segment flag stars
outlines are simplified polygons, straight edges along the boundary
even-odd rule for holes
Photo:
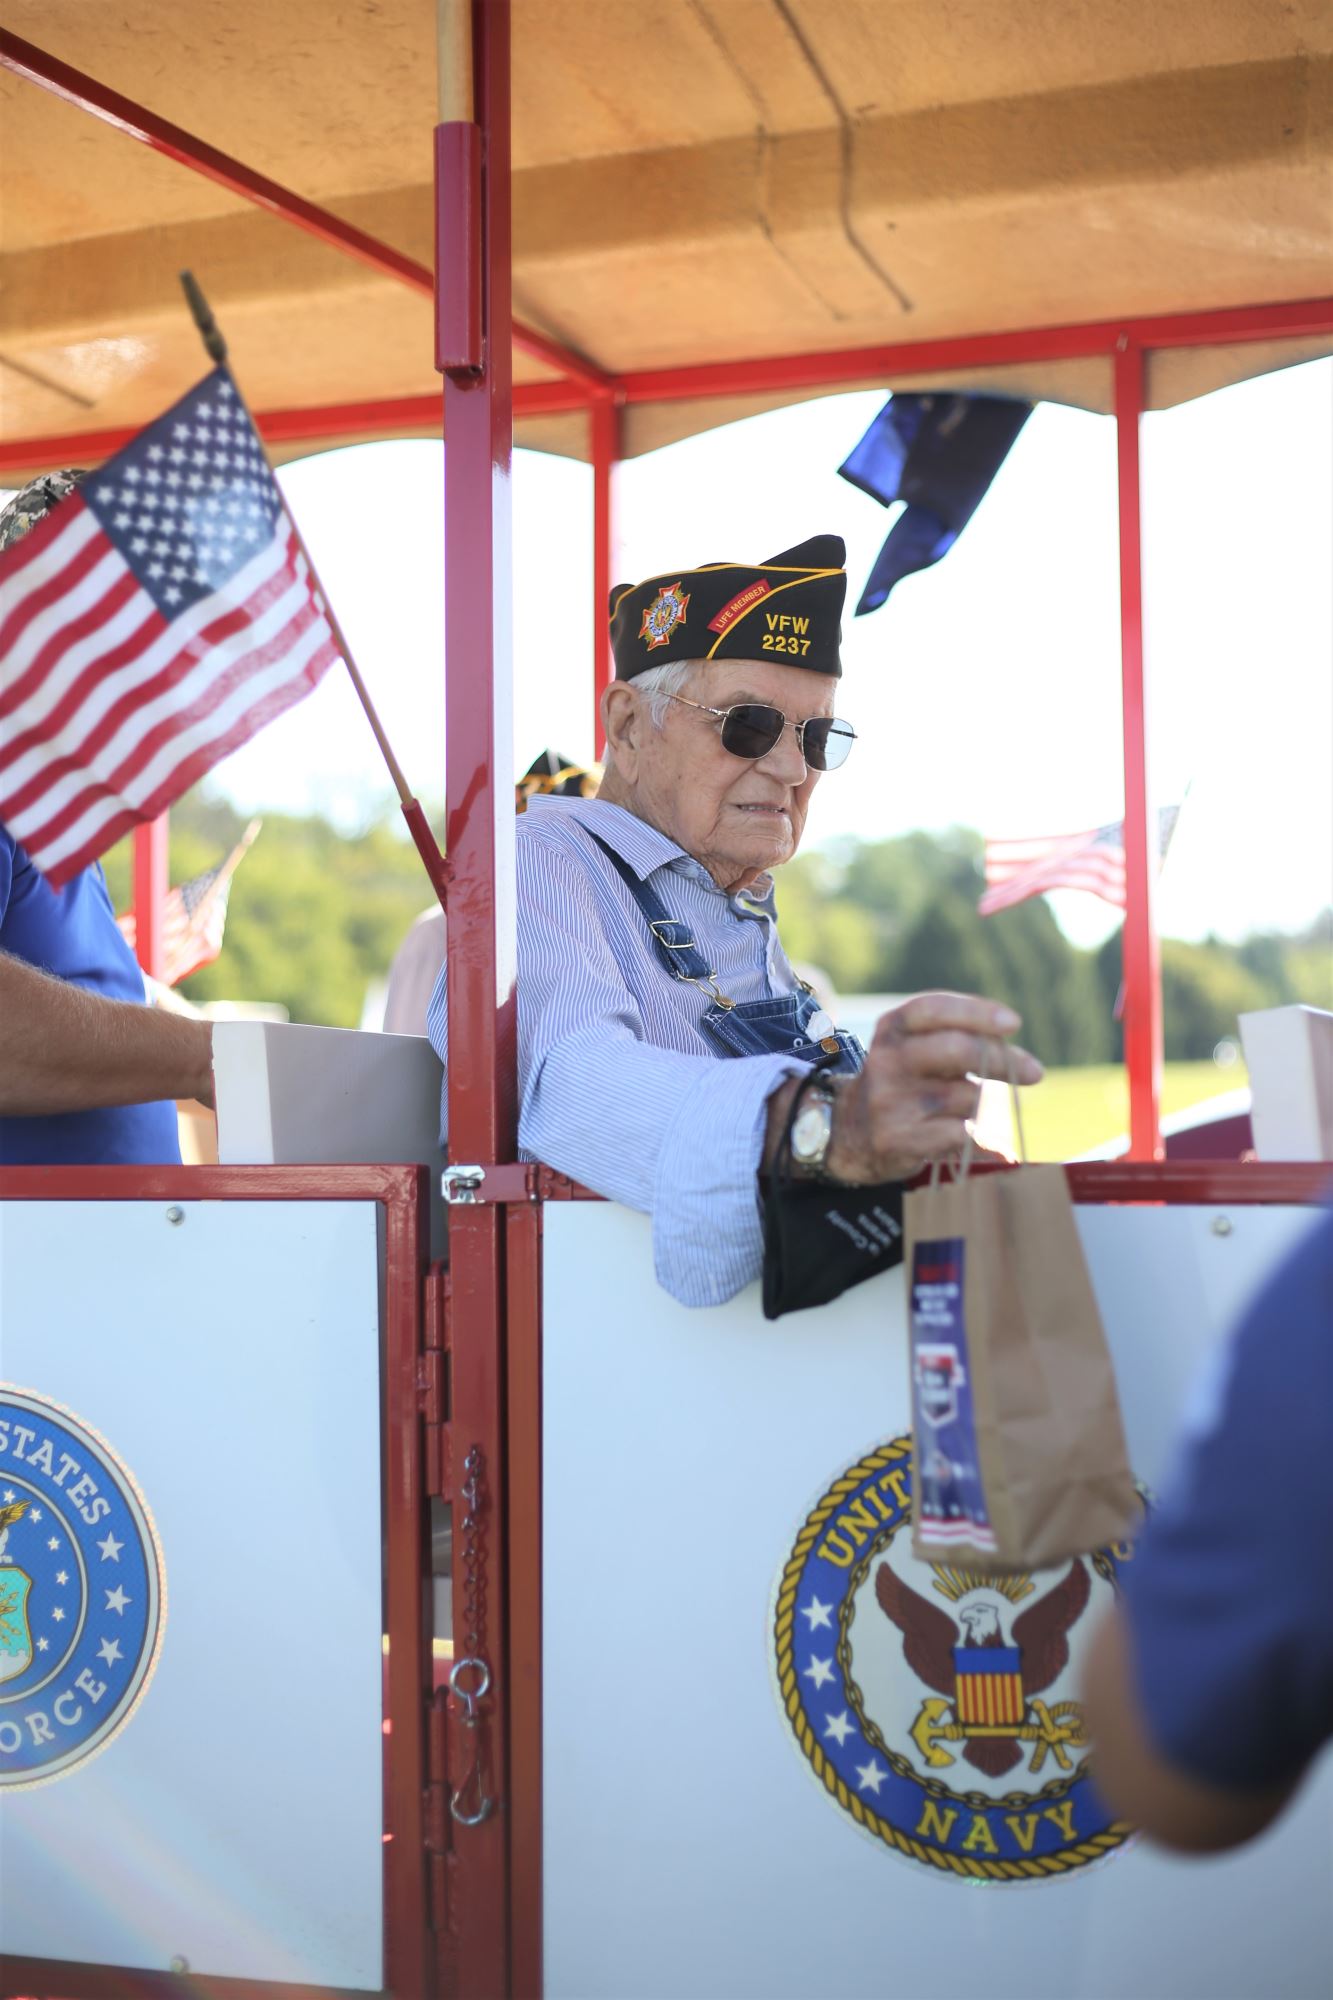
[[[165,601],[173,605],[180,602],[184,594],[179,585],[171,584],[164,589],[162,594]]]
[[[127,1604],[131,1601],[120,1585],[114,1591],[110,1590],[106,1591],[106,1609],[116,1611],[117,1615],[122,1615]]]
[[[136,484],[140,481],[141,475],[137,467],[131,465],[125,469],[124,476],[126,482],[132,485]]]
[[[188,438],[191,434],[191,428],[189,424],[181,420],[173,425],[173,435],[180,438]]]
[[[155,461],[160,460],[163,456],[163,447],[158,444],[153,444],[148,447],[147,456],[150,460]]]
[[[114,517],[113,526],[119,530],[126,530],[133,525],[133,517],[129,512],[122,511]]]
[[[141,535],[135,537],[130,544],[131,552],[137,555],[141,555],[147,552],[150,545],[146,538]]]

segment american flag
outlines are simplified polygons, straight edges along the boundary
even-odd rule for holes
[[[1123,820],[1081,833],[1016,840],[986,840],[984,852],[984,869],[987,888],[977,906],[982,917],[1055,889],[1084,889],[1123,910],[1127,898]],[[1179,804],[1160,809],[1158,821],[1158,862],[1165,858],[1180,810]]]
[[[218,958],[222,944],[232,877],[259,831],[262,822],[254,820],[225,860],[171,890],[165,900],[162,923],[163,959],[162,983],[171,988]],[[117,925],[132,950],[137,946],[136,916],[132,910],[116,918]]]
[[[135,824],[157,816],[222,758],[313,688],[338,655],[328,620],[248,412],[226,368],[220,366],[0,557],[0,819],[58,889]]]

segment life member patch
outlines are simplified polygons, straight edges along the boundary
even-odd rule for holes
[[[75,1415],[30,1391],[0,1385],[0,1788],[25,1789],[67,1775],[106,1746],[129,1721],[149,1685],[160,1651],[166,1604],[165,1571],[151,1514],[132,1476],[106,1441]]]
[[[678,581],[672,585],[663,587],[652,602],[644,611],[639,635],[651,650],[668,643],[677,625],[685,623],[690,595],[682,591],[682,582]]]
[[[912,1440],[900,1435],[856,1463],[831,1484],[809,1515],[776,1582],[771,1627],[778,1698],[799,1750],[825,1794],[862,1830],[897,1854],[959,1880],[993,1882],[1045,1881],[1100,1860],[1131,1838],[1132,1828],[1115,1820],[1095,1790],[1078,1691],[1083,1648],[1118,1587],[1118,1573],[1134,1552],[1127,1542],[1047,1571],[1000,1577],[914,1560],[911,1549]]]

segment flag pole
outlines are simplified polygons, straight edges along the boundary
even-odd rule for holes
[[[435,839],[423,809],[407,783],[317,571],[298,524],[292,519],[293,535],[307,565],[313,588],[396,790],[404,818],[442,909],[447,907],[448,864]],[[181,271],[180,280],[192,316],[210,359],[217,365],[226,365],[227,345],[205,297],[191,271]]]

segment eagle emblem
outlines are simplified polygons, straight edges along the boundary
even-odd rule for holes
[[[940,1740],[962,1741],[964,1760],[991,1777],[1001,1777],[1022,1761],[1024,1743],[1032,1742],[1030,1770],[1040,1772],[1049,1753],[1061,1769],[1073,1769],[1069,1747],[1084,1748],[1080,1711],[1072,1701],[1051,1708],[1037,1699],[1070,1663],[1069,1630],[1087,1607],[1092,1588],[1083,1561],[1074,1560],[1061,1582],[1013,1620],[1012,1644],[1006,1644],[997,1605],[983,1598],[961,1612],[962,1632],[949,1614],[906,1584],[885,1561],[875,1571],[875,1595],[880,1608],[901,1633],[906,1661],[918,1678],[945,1698],[925,1700],[910,1733],[929,1766],[940,1768],[955,1762]],[[964,1580],[1021,1597],[1028,1577],[970,1579],[964,1572]]]
[[[668,643],[677,625],[685,623],[690,594],[683,592],[682,581],[662,588],[652,603],[644,611],[639,635],[651,650]]]
[[[956,1879],[1001,1883],[1059,1878],[1101,1859],[1131,1837],[1096,1792],[1095,1747],[1087,1738],[1079,1695],[1082,1647],[1118,1590],[1121,1569],[1134,1558],[1130,1542],[1091,1552],[1052,1569],[1008,1576],[915,1556],[912,1533],[918,1474],[912,1437],[899,1435],[838,1472],[796,1531],[774,1587],[771,1655],[782,1722],[821,1791],[860,1830],[893,1853]],[[929,1470],[932,1430],[921,1439]]]

